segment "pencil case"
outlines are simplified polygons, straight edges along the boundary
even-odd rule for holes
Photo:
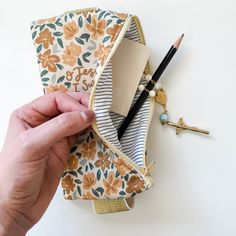
[[[96,119],[91,128],[82,133],[76,142],[71,148],[68,163],[61,180],[64,197],[69,200],[79,199],[84,200],[92,200],[95,211],[99,214],[129,210],[133,207],[134,196],[150,188],[154,184],[149,171],[153,165],[147,161],[146,144],[149,125],[151,120],[154,103],[152,99],[148,98],[131,123],[120,141],[117,137],[117,130],[125,117],[110,111],[112,100],[112,64],[111,59],[122,39],[126,38],[139,43],[145,44],[142,30],[138,18],[132,15],[94,8],[66,12],[59,16],[31,22],[32,37],[36,51],[44,93],[59,91],[83,91],[90,93],[89,108],[96,113]],[[137,99],[141,92],[137,91],[134,98],[133,104]],[[149,68],[147,64],[143,74],[149,74]],[[145,85],[147,81],[141,80],[141,84]]]

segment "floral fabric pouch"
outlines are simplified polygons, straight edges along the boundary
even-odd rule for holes
[[[37,54],[40,76],[45,94],[56,91],[85,91],[90,93],[89,108],[96,112],[96,120],[90,129],[83,133],[71,148],[69,160],[61,181],[65,199],[93,200],[93,205],[97,213],[105,213],[129,210],[133,205],[133,196],[151,187],[153,182],[149,172],[150,165],[147,165],[146,154],[146,142],[148,129],[152,114],[154,102],[148,98],[131,123],[120,141],[117,137],[117,130],[125,117],[110,111],[112,100],[112,65],[111,58],[123,38],[126,38],[144,44],[143,34],[137,17],[127,14],[97,9],[83,9],[65,13],[59,16],[47,19],[33,21],[31,25],[32,36]],[[133,103],[135,102],[141,92],[137,91]],[[148,64],[145,69],[144,74],[149,73]],[[145,81],[140,82],[145,85]]]

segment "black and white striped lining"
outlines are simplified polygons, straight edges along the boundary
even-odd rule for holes
[[[118,148],[118,149],[122,150],[121,145],[118,139],[117,138],[117,131],[114,126],[111,118],[109,114],[109,112],[112,102],[112,69],[111,60],[107,65],[102,74],[97,84],[95,94],[94,106],[94,110],[96,114],[96,118],[97,124],[99,131],[101,134],[103,136]]]
[[[95,92],[94,109],[96,113],[96,119],[98,128],[101,135],[114,145],[124,153],[138,165],[143,167],[144,163],[145,143],[150,106],[150,102],[148,98],[138,112],[122,137],[123,138],[119,141],[117,137],[117,130],[120,126],[124,118],[124,117],[116,113],[109,111],[112,103],[112,65],[110,61],[107,65],[102,74],[97,84],[96,90]],[[136,25],[132,20],[130,28],[126,33],[124,37],[128,39],[132,40],[136,42],[140,42],[138,31]],[[137,91],[134,99],[132,105],[136,102],[141,92]],[[146,81],[141,81],[142,84],[146,85]]]

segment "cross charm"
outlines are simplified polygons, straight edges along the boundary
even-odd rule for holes
[[[200,133],[204,134],[209,135],[209,131],[203,130],[204,129],[199,129],[199,128],[186,125],[183,119],[184,118],[180,118],[177,124],[174,123],[167,120],[167,121],[161,123],[165,125],[165,124],[176,128],[176,133],[177,135],[182,132],[182,131],[187,130]]]

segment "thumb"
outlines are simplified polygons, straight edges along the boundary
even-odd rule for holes
[[[36,151],[40,149],[47,149],[63,138],[74,135],[78,133],[86,128],[91,125],[95,118],[95,113],[89,109],[84,111],[76,111],[63,113],[56,117],[30,130],[29,129],[30,134],[30,138],[33,145],[32,146],[36,148],[37,146],[37,150],[31,150]]]

